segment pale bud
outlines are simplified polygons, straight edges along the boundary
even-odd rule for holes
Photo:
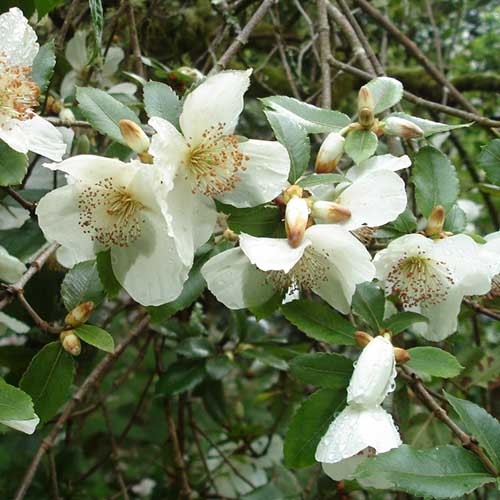
[[[204,78],[204,77],[203,73],[198,70],[198,69],[186,66],[182,66],[177,69],[178,72],[187,77],[195,81],[199,81]]]
[[[335,202],[323,201],[320,200],[313,203],[311,212],[312,216],[316,222],[325,223],[336,223],[343,222],[350,219],[351,215],[351,210]]]
[[[393,391],[395,387],[395,379],[396,375],[394,350],[391,342],[383,336],[377,336],[364,348],[358,360],[349,384],[347,391],[348,394],[347,403],[365,406],[372,406],[381,404],[388,393]]]
[[[407,362],[411,359],[411,356],[408,351],[402,348],[396,347],[392,348],[394,349],[395,360],[397,364],[403,364]]]
[[[423,137],[424,133],[420,127],[414,123],[408,120],[398,117],[389,117],[384,120],[384,134],[398,136],[407,139],[415,138],[419,137]]]
[[[293,197],[297,197],[302,198],[303,194],[303,188],[298,185],[291,185],[284,190],[282,198],[284,203],[287,204]]]
[[[372,93],[368,87],[365,85],[360,88],[358,95],[358,114],[362,109],[366,109],[373,113],[375,108]]]
[[[148,151],[150,144],[149,139],[141,127],[137,124],[130,120],[124,119],[119,121],[119,125],[121,133],[127,145],[141,157],[144,156],[149,156]]]
[[[91,300],[80,304],[67,314],[65,318],[65,324],[73,327],[77,327],[87,322],[94,308],[94,304]]]
[[[367,333],[362,331],[356,331],[355,334],[355,339],[358,346],[363,348],[367,346],[373,339],[373,337]]]
[[[309,212],[308,204],[305,199],[297,197],[292,197],[288,202],[286,206],[285,219],[285,227],[289,244],[295,248],[301,244],[308,222]]]
[[[429,215],[427,222],[427,225],[425,229],[425,234],[430,237],[435,236],[439,236],[443,230],[445,219],[445,211],[443,205],[438,205],[434,207]]]
[[[81,345],[80,340],[75,334],[72,330],[65,330],[60,335],[60,340],[63,347],[69,353],[74,356],[78,356],[81,352]]]
[[[315,168],[316,173],[329,173],[335,170],[338,162],[343,155],[345,139],[340,133],[332,132],[326,137],[321,146],[316,159]]]
[[[74,114],[71,109],[66,108],[62,108],[59,113],[58,115],[60,120],[66,124],[70,125],[76,121],[75,115]]]

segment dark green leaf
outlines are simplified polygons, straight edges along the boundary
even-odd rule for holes
[[[290,363],[291,372],[300,380],[305,383],[324,388],[339,389],[347,387],[353,370],[353,365],[350,359],[338,354],[332,353],[313,353],[296,356]]]
[[[427,322],[427,318],[420,314],[412,312],[404,311],[406,312],[399,312],[384,321],[383,326],[389,330],[395,335],[405,330],[413,324],[419,322]]]
[[[20,184],[26,175],[28,166],[28,159],[26,155],[18,152],[9,147],[7,144],[0,140],[0,186],[7,186]]]
[[[219,380],[225,377],[229,372],[233,366],[233,364],[226,355],[222,354],[214,357],[207,360],[206,365],[206,370],[209,375],[213,378]]]
[[[100,54],[102,45],[102,38],[104,26],[104,16],[102,2],[101,0],[89,0],[89,4],[91,16],[93,32],[94,36],[94,51],[93,58],[98,56]]]
[[[34,0],[35,6],[37,10],[39,20],[48,13],[64,2],[64,0]],[[27,15],[26,11],[24,15]]]
[[[41,46],[33,62],[31,77],[38,86],[42,94],[44,93],[47,88],[53,73],[54,67],[56,62],[54,41],[52,40]]]
[[[258,321],[262,319],[267,318],[273,314],[280,306],[283,300],[284,292],[276,292],[269,300],[264,303],[257,306],[249,307],[249,309]]]
[[[434,347],[427,346],[408,349],[411,359],[405,365],[416,371],[432,376],[444,378],[452,378],[458,375],[464,368],[453,355],[441,349]]]
[[[357,164],[371,157],[376,151],[378,143],[378,138],[372,131],[356,130],[347,134],[347,136],[344,147],[345,151],[351,158]]]
[[[478,160],[480,166],[485,170],[488,180],[494,184],[500,187],[500,139],[494,139],[485,146],[483,147]]]
[[[254,359],[259,361],[265,365],[280,370],[284,371],[288,370],[288,363],[283,359],[275,355],[272,348],[271,349],[266,346],[253,346],[244,350],[239,353],[242,357],[247,358]]]
[[[111,258],[110,251],[108,250],[97,253],[96,258],[96,265],[99,278],[101,283],[108,298],[113,298],[117,296],[121,289],[121,286],[114,274],[111,262]]]
[[[279,208],[275,205],[262,205],[250,208],[238,208],[218,203],[217,205],[220,210],[229,215],[227,222],[230,229],[238,233],[242,232],[259,237],[279,237],[284,235],[284,227]]]
[[[6,383],[1,377],[0,379],[0,420],[28,420],[35,417],[32,400],[30,396],[27,393],[16,387]]]
[[[149,117],[160,117],[168,121],[177,127],[182,108],[180,100],[174,90],[169,86],[160,82],[150,81],[145,84],[143,89],[145,110]]]
[[[166,372],[159,378],[157,385],[157,393],[168,398],[185,392],[192,389],[202,382],[206,375],[204,360],[181,360],[169,366]]]
[[[46,241],[38,225],[35,221],[28,219],[21,228],[2,231],[0,231],[0,243],[10,254],[15,256],[21,260],[28,260]]]
[[[374,284],[366,282],[358,285],[352,300],[352,304],[353,312],[360,317],[377,332],[383,328],[383,322],[385,303],[384,291]]]
[[[115,345],[113,337],[106,331],[94,325],[85,324],[78,327],[74,330],[76,335],[82,340],[86,343],[106,352],[113,353]]]
[[[61,297],[68,311],[70,311],[80,304],[87,301],[92,301],[96,305],[100,303],[104,298],[104,291],[99,276],[97,268],[96,261],[92,260],[78,263],[67,273],[61,286]]]
[[[181,342],[175,351],[178,353],[189,358],[205,358],[209,356],[212,352],[212,347],[210,343],[206,338],[202,337],[189,337]]]

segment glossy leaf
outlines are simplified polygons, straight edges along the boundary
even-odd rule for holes
[[[105,330],[94,325],[85,324],[78,327],[74,330],[76,335],[83,341],[86,343],[106,352],[113,353],[115,345],[113,337]]]
[[[383,328],[383,319],[384,315],[385,299],[383,290],[373,283],[367,283],[358,284],[352,300],[352,306],[354,313],[361,317],[367,324],[373,328],[376,333]]]
[[[485,146],[482,149],[478,159],[479,165],[485,170],[488,180],[500,187],[500,139],[494,139]]]
[[[452,378],[458,375],[464,368],[453,355],[439,348],[429,346],[412,348],[408,350],[411,358],[405,365],[418,372],[437,377],[446,378]]]
[[[333,353],[312,353],[295,357],[290,363],[290,368],[293,375],[303,382],[318,387],[335,389],[339,389],[347,387],[353,370],[353,365],[351,360],[344,356]]]
[[[18,152],[9,147],[6,143],[0,140],[0,186],[7,186],[20,184],[23,180],[27,172],[28,164],[28,159],[27,155]]]
[[[87,301],[92,301],[96,305],[100,303],[104,298],[104,292],[97,269],[96,260],[77,263],[66,275],[61,286],[61,297],[68,311],[70,311],[80,304]]]

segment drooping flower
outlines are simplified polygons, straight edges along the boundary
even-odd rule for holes
[[[179,251],[176,234],[196,228],[196,233],[185,234],[185,240],[191,240],[191,246],[199,246],[209,238],[213,225],[210,214],[202,211],[197,213],[186,211],[186,217],[195,219],[195,223],[184,229],[182,219],[175,222],[166,207],[161,174],[154,166],[137,163],[124,163],[118,160],[81,154],[57,164],[47,164],[48,168],[65,172],[71,176],[72,182],[45,195],[38,204],[37,211],[40,226],[47,239],[59,242],[75,260],[92,259],[97,252],[109,249],[114,273],[121,284],[135,300],[145,305],[159,305],[174,299],[179,295],[192,263],[193,255],[187,256]],[[182,204],[173,208],[181,212]]]
[[[442,239],[434,240],[419,234],[409,234],[392,241],[387,248],[378,252],[374,259],[374,263],[377,270],[377,277],[384,286],[386,295],[393,295],[398,298],[405,310],[418,312],[428,318],[428,323],[417,323],[413,328],[428,340],[439,341],[454,333],[457,328],[457,319],[464,296],[487,293],[490,289],[494,270],[490,259],[481,252],[478,244],[467,235],[460,234]]]
[[[33,110],[38,104],[40,89],[30,76],[33,63],[39,49],[35,32],[29,25],[21,10],[15,7],[0,16],[0,139],[16,151],[23,153],[31,151],[53,160],[60,161],[66,150],[66,146],[60,133],[53,125],[36,114]]]

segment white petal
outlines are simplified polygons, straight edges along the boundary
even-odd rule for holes
[[[74,35],[68,42],[65,49],[65,56],[72,68],[78,72],[84,69],[87,64],[89,59],[86,44],[87,32],[78,29]]]
[[[263,271],[283,271],[287,273],[292,269],[302,256],[306,248],[312,244],[305,237],[300,245],[295,248],[291,247],[286,239],[255,237],[241,232],[240,237],[240,246],[252,264],[253,264]]]
[[[345,314],[349,312],[352,299],[357,284],[373,280],[375,269],[371,261],[371,256],[364,246],[350,233],[337,225],[315,225],[306,230],[305,239],[311,240],[313,249],[320,254],[325,256],[329,264],[326,274],[327,279],[312,289],[333,307]]]
[[[27,67],[31,67],[39,48],[35,31],[29,25],[21,10],[17,7],[13,7],[7,12],[0,15],[0,54],[3,54],[7,61],[13,65],[22,65]]]
[[[364,225],[371,227],[380,226],[396,219],[406,208],[407,200],[404,181],[396,174],[387,170],[380,170],[363,176],[354,182],[341,193],[336,202],[351,211],[351,217],[344,222],[338,223],[348,230],[356,229]]]
[[[75,70],[71,70],[65,75],[61,83],[60,91],[61,97],[64,100],[69,97],[70,97],[74,94],[78,81],[78,74]]]
[[[393,347],[390,341],[379,335],[372,340],[363,350],[358,360],[352,376],[347,390],[348,396],[347,400],[348,404],[355,404],[365,406],[372,406],[381,404],[389,392],[393,391],[395,387],[395,379],[397,374],[395,364],[395,359]]]
[[[212,127],[221,127],[220,130],[224,135],[231,134],[234,130],[244,105],[243,97],[250,83],[251,70],[243,71],[237,71],[229,70],[210,76],[188,95],[185,99],[180,119],[181,129],[187,141],[194,145],[200,144],[204,132]]]
[[[5,122],[0,123],[0,140],[4,141],[9,147],[18,152],[26,154],[29,151],[27,138],[23,132],[21,125],[22,121],[15,119],[11,119]]]
[[[0,325],[4,325],[11,330],[16,333],[21,334],[27,333],[30,329],[30,327],[24,323],[0,311]]]
[[[29,211],[21,207],[17,206],[13,206],[0,204],[0,230],[16,229],[20,227],[30,218]]]
[[[290,166],[290,160],[286,148],[278,142],[272,141],[249,140],[239,144],[239,151],[248,158],[243,164],[246,170],[238,172],[239,181],[234,190],[226,191],[217,197],[221,201],[239,207],[252,207],[270,201],[280,194],[287,185]]]
[[[115,246],[111,248],[111,258],[113,270],[117,279],[134,300],[143,305],[161,305],[171,301],[178,297],[188,276],[189,268],[182,263],[178,255],[175,240],[168,235],[166,223],[162,215],[150,211],[141,213],[145,220],[142,226],[140,237],[125,247],[119,247]]]
[[[233,248],[214,256],[203,266],[201,271],[209,289],[217,299],[230,309],[239,309],[251,307],[263,304],[276,292],[266,281],[266,274],[255,267],[240,248]]]
[[[26,270],[26,266],[17,258],[9,254],[7,250],[2,246],[0,246],[0,280],[9,283],[14,283],[23,275]]]
[[[87,246],[83,246],[79,248],[71,248],[64,246],[60,247],[56,252],[56,258],[59,263],[66,268],[70,269],[78,263],[93,259],[95,256],[95,252],[93,246],[89,245]]]
[[[37,115],[33,115],[30,119],[19,122],[19,128],[24,135],[28,150],[55,161],[60,161],[66,152],[67,146],[60,131],[45,119]]]
[[[364,161],[357,165],[352,166],[347,172],[346,177],[352,181],[361,177],[369,173],[381,170],[397,171],[408,167],[412,164],[410,158],[406,155],[399,157],[394,156],[390,154],[374,156]]]
[[[33,434],[40,420],[38,416],[34,418],[27,420],[0,420],[0,423],[16,430],[20,431],[29,435]]]
[[[324,463],[336,463],[354,456],[369,447],[374,448],[377,453],[383,453],[401,445],[401,439],[390,414],[379,406],[371,408],[363,408],[347,406],[330,425],[317,447],[315,455],[316,461]]]
[[[119,65],[125,56],[123,49],[117,46],[109,47],[102,69],[102,73],[105,78],[110,78],[118,71]]]

